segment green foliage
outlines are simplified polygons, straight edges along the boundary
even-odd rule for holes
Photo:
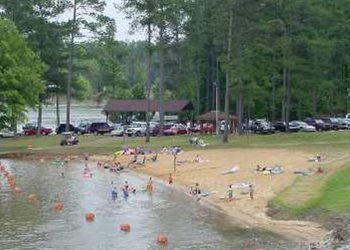
[[[24,120],[24,111],[27,106],[33,107],[37,106],[39,94],[44,90],[44,86],[42,77],[45,71],[46,67],[41,61],[38,55],[31,50],[26,42],[13,23],[5,19],[0,19],[0,90],[0,110],[2,110],[1,117],[1,121],[6,122],[14,126],[16,123]],[[5,124],[0,124],[1,127]]]
[[[91,91],[92,93],[91,87],[91,83],[85,78],[81,75],[78,75],[73,83],[73,87],[74,91],[73,95],[76,99],[80,100],[84,100],[89,96],[91,96]]]

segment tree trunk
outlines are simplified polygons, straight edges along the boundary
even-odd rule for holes
[[[40,93],[39,99],[38,114],[37,126],[37,130],[36,134],[38,137],[41,133],[42,123],[42,99],[43,99]]]
[[[57,128],[60,124],[60,115],[59,100],[59,96],[57,92],[56,97],[56,122]]]
[[[237,131],[240,136],[242,133],[243,116],[244,112],[243,99],[243,95],[241,90],[240,88],[238,95],[236,108],[237,116]]]
[[[275,110],[276,102],[276,84],[275,79],[272,79],[272,85],[271,102],[271,121],[274,122],[276,121],[276,114]]]
[[[161,136],[163,135],[164,117],[163,103],[164,87],[164,35],[165,29],[163,21],[160,26],[159,34],[160,36],[159,56],[160,58],[160,72],[159,91],[159,106],[160,126],[160,130],[159,132]]]
[[[230,76],[230,68],[226,66],[226,77],[225,96],[225,115],[226,113],[225,122],[223,139],[223,143],[227,143],[228,141],[228,131],[229,133],[228,125],[230,120],[229,117],[230,94],[230,83],[231,85]],[[230,13],[229,24],[228,37],[227,54],[226,56],[227,60],[227,64],[230,65],[231,59],[231,49],[232,39],[233,19],[233,10],[231,6],[230,9]]]
[[[73,71],[74,51],[74,44],[76,25],[77,3],[77,0],[74,0],[73,11],[73,17],[71,31],[71,35],[69,47],[69,59],[68,72],[67,91],[67,98],[66,117],[66,132],[70,131],[69,130],[70,122],[70,116],[71,96],[71,87],[73,79]]]
[[[210,65],[209,58],[209,54],[208,52],[207,61],[206,76],[206,80],[205,97],[205,111],[209,111],[210,109],[210,84],[211,86],[210,79]]]
[[[290,112],[291,106],[291,87],[290,74],[290,70],[291,69],[287,68],[287,72],[286,79],[287,88],[286,99],[287,97],[286,104],[286,126],[288,132],[289,130]]]
[[[282,109],[281,113],[282,117],[282,122],[283,120],[286,124],[286,130],[287,132],[289,128],[286,117],[286,109],[287,103],[286,105],[287,99],[287,70],[284,66],[282,74],[283,91],[282,104]]]
[[[312,92],[312,113],[314,117],[317,115],[317,88],[318,87],[314,86]]]
[[[147,126],[146,133],[146,137],[145,142],[148,143],[150,142],[150,102],[151,82],[151,59],[152,55],[151,44],[151,24],[149,21],[147,28],[148,42],[147,40],[148,45],[147,64],[147,103],[146,120]]]
[[[200,95],[200,84],[201,80],[200,75],[199,63],[198,61],[196,68],[196,80],[197,78],[196,85],[196,115],[198,116],[200,113],[200,109],[201,111],[200,106],[201,102],[200,101],[201,96]]]

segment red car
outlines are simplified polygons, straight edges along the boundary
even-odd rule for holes
[[[216,128],[214,124],[210,123],[203,123],[202,126],[200,124],[196,126],[192,129],[192,132],[197,133],[214,133],[216,132]]]
[[[164,135],[176,135],[185,134],[187,133],[186,126],[182,124],[175,124],[169,128],[164,130]]]
[[[38,127],[34,125],[30,124],[27,124],[27,125],[23,127],[23,131],[24,135],[36,135],[38,130]],[[41,127],[40,134],[43,135],[48,135],[52,133],[52,129],[50,128]]]

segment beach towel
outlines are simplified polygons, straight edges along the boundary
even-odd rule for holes
[[[252,183],[244,182],[240,182],[232,184],[232,188],[242,189],[249,188],[251,184]]]
[[[236,166],[233,166],[230,170],[222,172],[220,173],[223,175],[232,174],[238,171],[239,169],[239,167],[235,165]]]

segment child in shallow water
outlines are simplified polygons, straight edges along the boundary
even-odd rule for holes
[[[112,193],[112,200],[116,200],[118,196],[117,190],[116,187],[113,187],[112,190],[111,195]]]

